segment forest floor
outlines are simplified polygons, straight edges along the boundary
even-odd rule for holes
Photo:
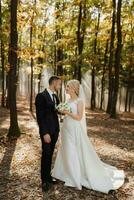
[[[133,173],[134,165],[133,160],[134,162],[133,146],[134,136],[132,135],[134,130],[134,115],[126,113],[119,115],[119,119],[114,120],[109,118],[104,112],[96,111],[95,112],[87,111],[88,134],[91,140],[94,145],[97,152],[103,161],[124,170],[127,178],[124,185],[120,189],[109,194],[105,194],[83,188],[81,192],[72,188],[67,187],[66,188],[62,182],[58,182],[48,193],[42,193],[41,187],[40,176],[40,167],[41,145],[36,122],[32,115],[29,111],[27,102],[23,98],[18,101],[18,113],[19,125],[22,133],[20,137],[9,142],[6,138],[7,133],[9,125],[9,111],[4,108],[0,108],[0,199],[3,200],[57,200],[124,200],[130,200],[134,199],[134,193],[131,191],[134,187]],[[54,162],[57,151],[56,147],[54,156],[53,161]],[[59,142],[58,141],[57,146],[58,148]]]

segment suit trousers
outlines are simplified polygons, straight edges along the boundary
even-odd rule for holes
[[[42,145],[42,149],[41,164],[41,176],[42,184],[46,182],[51,182],[52,180],[51,171],[52,159],[55,147],[55,145],[57,141],[59,133],[54,133],[56,134],[52,134],[50,135],[51,139],[51,142],[49,143],[45,143],[44,139],[42,138],[41,137]]]

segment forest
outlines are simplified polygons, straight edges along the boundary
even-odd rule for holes
[[[62,88],[59,94],[61,101],[65,101],[65,94],[64,89],[68,80],[73,79],[78,79],[83,86],[85,92],[87,107],[87,122],[89,126],[89,135],[92,141],[96,146],[98,152],[104,160],[118,165],[126,170],[130,181],[132,178],[133,156],[132,152],[134,123],[134,0],[0,0],[0,152],[1,170],[4,170],[0,176],[3,182],[0,186],[2,188],[1,199],[42,199],[42,195],[36,183],[37,175],[30,179],[31,175],[34,170],[38,170],[40,144],[36,141],[38,137],[38,132],[37,125],[35,121],[35,100],[36,94],[44,90],[48,85],[48,80],[50,76],[54,74],[60,77],[62,81]],[[131,193],[132,183],[128,181],[128,185],[120,191],[107,196],[102,194],[91,191],[90,195],[86,189],[84,193],[75,192],[71,189],[63,189],[62,183],[45,199],[89,199],[130,200],[134,198]],[[113,147],[113,158],[107,158],[101,147],[101,145],[109,149],[109,157]],[[16,193],[21,180],[19,181],[21,174],[26,185],[20,189],[21,193]],[[23,168],[23,164],[29,170],[22,172],[18,170]],[[29,165],[32,165],[32,157],[33,157],[34,164],[31,172]],[[13,175],[9,173],[12,167],[12,171]],[[37,194],[32,189],[38,190]],[[8,189],[7,195],[4,189]],[[16,149],[18,144],[20,149]],[[124,154],[122,159],[120,154]],[[15,163],[11,168],[12,162]],[[13,168],[18,164],[19,167]],[[109,140],[109,131],[111,135]],[[31,152],[31,158],[28,157]],[[114,150],[114,142],[116,147]],[[31,196],[28,197],[29,192]]]

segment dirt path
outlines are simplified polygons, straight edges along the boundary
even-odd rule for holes
[[[88,112],[87,116],[88,128],[88,132],[89,136],[102,160],[108,163],[116,166],[120,168],[125,170],[126,175],[129,180],[119,190],[107,195],[97,192],[83,188],[82,192],[71,188],[64,187],[63,183],[59,182],[58,185],[54,186],[53,189],[46,194],[42,193],[40,185],[40,153],[41,155],[40,141],[38,133],[38,128],[36,122],[31,114],[29,113],[27,104],[25,100],[21,99],[18,104],[19,119],[19,123],[22,133],[22,135],[17,139],[10,142],[6,141],[6,135],[9,124],[9,113],[6,109],[0,108],[0,178],[0,199],[5,200],[24,200],[22,199],[31,200],[52,200],[56,199],[65,200],[123,200],[129,200],[134,199],[134,196],[132,196],[132,188],[134,185],[132,180],[133,172],[134,167],[132,162],[134,159],[134,155],[132,151],[134,139],[132,133],[134,129],[134,125],[133,116],[129,114],[125,114],[121,116],[120,120],[114,120],[108,119],[107,115],[101,112]],[[53,161],[54,161],[57,149],[56,149]]]

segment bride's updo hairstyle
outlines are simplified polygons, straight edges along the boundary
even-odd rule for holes
[[[74,80],[69,80],[67,84],[67,86],[68,84],[70,88],[73,89],[76,95],[79,96],[80,82],[78,80],[72,79]]]

